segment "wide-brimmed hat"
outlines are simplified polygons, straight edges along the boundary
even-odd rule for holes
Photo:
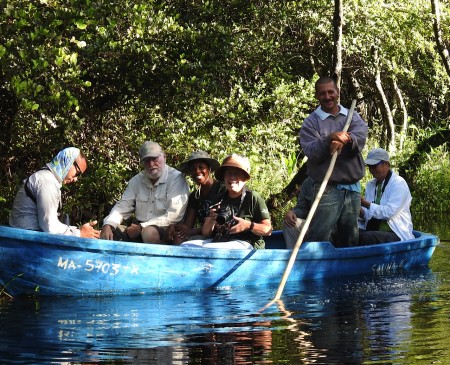
[[[224,174],[227,167],[234,167],[239,169],[243,171],[246,176],[246,180],[250,179],[250,163],[248,158],[235,154],[233,154],[226,157],[223,161],[220,167],[216,170],[215,174],[216,178],[220,181],[224,181]]]
[[[371,150],[370,150],[364,162],[367,165],[375,165],[379,163],[381,161],[385,161],[389,162],[390,160],[389,155],[385,149],[381,148],[376,148]]]
[[[187,160],[183,162],[179,165],[178,170],[184,173],[189,173],[189,169],[190,165],[193,161],[200,160],[204,161],[210,166],[211,170],[211,171],[215,171],[219,166],[219,161],[211,157],[208,153],[204,151],[199,150],[191,153],[187,159]]]
[[[139,150],[139,153],[141,162],[145,159],[149,157],[158,157],[163,151],[161,147],[158,143],[151,141],[147,141],[142,144],[142,145]]]

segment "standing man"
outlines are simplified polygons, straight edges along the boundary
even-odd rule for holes
[[[96,221],[86,223],[79,228],[63,223],[59,220],[59,215],[58,211],[62,207],[61,194],[61,189],[64,184],[76,183],[87,168],[87,161],[86,156],[77,148],[73,147],[69,147],[62,150],[48,163],[41,169],[34,173],[25,180],[16,195],[9,221],[10,226],[24,229],[47,232],[53,234],[60,234],[85,238],[99,238],[101,231],[94,229]]]
[[[358,226],[357,222],[360,209],[360,180],[364,175],[364,164],[361,152],[366,142],[368,127],[356,111],[354,112],[348,132],[343,132],[349,110],[338,104],[339,91],[334,80],[328,77],[320,77],[315,84],[315,95],[320,104],[318,108],[306,118],[300,130],[300,144],[309,160],[308,165],[308,174],[314,182],[314,196],[316,196],[328,169],[334,152],[338,153],[336,163],[324,193],[320,201],[305,238],[305,241],[333,241],[336,247],[356,246],[358,242]],[[331,233],[336,226],[336,234],[333,240],[331,238]]]
[[[391,170],[390,159],[387,151],[381,148],[377,148],[370,150],[364,164],[368,166],[370,172],[374,178],[366,184],[365,198],[361,198],[361,203],[360,222],[362,230],[360,231],[359,244],[366,245],[407,240],[414,239],[412,219],[410,208],[412,197],[408,185],[404,179]]]
[[[104,220],[100,238],[111,240],[141,241],[147,243],[162,243],[166,237],[166,231],[169,225],[177,223],[183,218],[189,193],[189,187],[182,173],[166,164],[165,153],[157,142],[147,141],[140,148],[139,152],[141,164],[145,168],[130,180],[122,198],[115,204],[110,213]],[[131,217],[134,212],[136,222],[127,227],[121,225],[122,221]]]

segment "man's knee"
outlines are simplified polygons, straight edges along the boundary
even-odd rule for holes
[[[148,226],[143,229],[141,233],[142,239],[144,243],[155,243],[157,244],[162,243],[165,234],[165,230],[163,227],[153,226]]]
[[[305,222],[305,220],[300,218],[297,218],[295,226],[291,227],[284,224],[282,229],[283,231],[283,235],[285,240],[286,248],[290,249],[294,248],[302,229]]]
[[[148,226],[143,229],[141,233],[142,239],[145,243],[161,243],[161,238],[157,229],[153,226]]]

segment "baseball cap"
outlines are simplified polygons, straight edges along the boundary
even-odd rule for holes
[[[149,157],[158,157],[163,151],[161,147],[158,143],[151,141],[147,141],[142,144],[142,145],[139,150],[139,153],[141,162],[145,159]]]
[[[376,148],[371,150],[370,150],[365,161],[364,161],[366,165],[374,165],[380,162],[381,161],[388,161],[390,160],[388,152],[382,148]]]

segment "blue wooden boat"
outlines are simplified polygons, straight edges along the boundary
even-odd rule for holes
[[[109,241],[64,236],[0,226],[0,289],[13,296],[33,294],[42,295],[67,295],[71,296],[92,295],[143,294],[170,291],[201,290],[246,286],[279,285],[292,251],[285,249],[281,231],[277,231],[267,238],[267,250],[235,250],[186,248],[178,246]],[[338,249],[328,242],[307,242],[302,244],[291,272],[288,278],[289,282],[385,272],[427,265],[439,240],[435,235],[414,231],[416,238],[408,241]]]

